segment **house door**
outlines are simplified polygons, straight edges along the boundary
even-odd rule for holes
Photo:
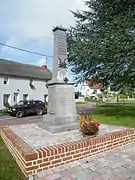
[[[49,101],[47,100],[48,94],[45,94],[44,97],[44,102],[45,104]]]
[[[4,94],[3,97],[3,104],[6,108],[9,104],[9,102],[10,94]]]
[[[18,93],[15,92],[14,95],[14,104],[17,104],[18,100]]]

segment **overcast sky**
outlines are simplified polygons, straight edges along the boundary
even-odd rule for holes
[[[0,0],[0,42],[3,42],[9,45],[15,46],[44,54],[53,55],[53,44],[52,27],[58,25],[62,25],[67,28],[71,25],[74,25],[75,21],[73,15],[69,10],[84,9],[84,5],[83,0]],[[42,65],[45,61],[43,57],[39,56],[36,56],[15,50],[0,46],[0,58],[4,58],[26,63],[38,65]],[[48,58],[48,64],[49,68],[52,68],[52,59]]]

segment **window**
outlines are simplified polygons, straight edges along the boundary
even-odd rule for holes
[[[16,104],[20,106],[24,105],[24,101],[20,101]]]
[[[30,105],[32,103],[29,101],[24,101],[24,105]]]
[[[47,101],[47,99],[48,95],[46,93],[44,96],[44,103],[48,102]]]
[[[31,104],[34,105],[37,103],[35,101],[31,101]]]
[[[34,83],[35,82],[31,79],[29,84],[31,89],[35,90],[33,89],[35,89]]]
[[[8,77],[4,77],[4,84],[8,84]]]
[[[14,92],[14,94],[13,98],[14,104],[17,104],[18,102],[18,95],[19,93],[18,92]]]
[[[23,100],[27,100],[28,98],[28,94],[23,94]]]
[[[38,105],[40,105],[45,104],[41,101],[36,101],[37,106]]]
[[[30,82],[33,86],[34,84],[34,82],[32,78],[30,81]]]
[[[3,104],[4,106],[8,106],[9,104],[9,100],[10,94],[4,94],[3,97]]]

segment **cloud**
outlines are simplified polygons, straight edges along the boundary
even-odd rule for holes
[[[38,60],[36,65],[40,66],[45,65],[47,65],[47,59],[46,58],[42,58]]]
[[[0,2],[0,41],[4,42],[10,45],[42,53],[47,54],[51,52],[52,53],[52,40],[53,42],[52,30],[53,26],[62,25],[67,28],[75,23],[74,18],[70,10],[82,9],[84,6],[83,0],[26,0],[14,0],[10,1],[8,0],[4,0]],[[18,54],[25,57],[25,53],[23,52],[4,47],[0,48],[0,55],[3,57],[7,57],[9,58],[14,55],[17,59]],[[42,62],[40,58],[37,63]],[[53,54],[48,54],[51,55]]]
[[[7,39],[6,42],[2,42],[5,44],[13,46],[20,47],[20,46],[23,47],[26,42],[23,38],[23,37],[20,36],[19,38],[13,37],[15,36],[9,36],[11,37]],[[14,49],[4,46],[1,48],[1,56],[3,56],[5,54],[15,54],[16,55],[22,53],[20,54],[24,53],[22,51],[18,51]]]
[[[27,38],[31,39],[41,38],[51,36],[52,32],[51,33],[52,27],[57,25],[62,24],[66,27],[74,23],[74,17],[73,19],[71,12],[68,10],[74,10],[78,8],[81,8],[82,4],[82,0],[56,0],[58,1],[50,0],[18,0],[20,1],[16,0],[8,1],[10,0],[5,0],[1,2],[0,9],[0,22],[2,22],[0,26],[0,28],[4,31],[0,31],[0,35],[1,34],[9,38],[12,38],[9,36],[20,37],[20,35],[22,35]]]

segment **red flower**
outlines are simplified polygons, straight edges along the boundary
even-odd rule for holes
[[[93,135],[94,133],[94,135],[98,134],[100,123],[95,120],[95,119],[90,116],[85,116],[83,115],[80,120],[80,125],[82,133],[87,135],[90,134],[88,135]]]

